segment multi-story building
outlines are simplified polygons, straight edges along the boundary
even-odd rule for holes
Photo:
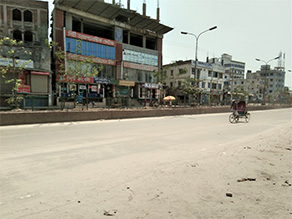
[[[7,67],[14,66],[14,70],[9,73],[5,74],[5,78],[0,77],[1,88],[0,90],[1,94],[0,101],[1,107],[10,107],[6,100],[11,97],[13,87],[12,83],[6,83],[4,82],[15,77],[21,80],[17,90],[18,95],[22,94],[24,97],[20,104],[21,107],[40,106],[48,106],[52,105],[51,74],[51,66],[50,51],[47,45],[46,41],[48,38],[48,2],[25,0],[0,0],[0,38],[9,38],[24,43],[20,46],[13,46],[7,43],[0,46],[0,66]],[[15,50],[13,55],[8,53],[11,49]]]
[[[281,94],[284,90],[285,78],[285,72],[283,68],[275,67],[277,68],[271,69],[270,65],[262,65],[260,70],[253,73],[250,71],[247,72],[246,77],[246,83],[248,87],[247,91],[253,96],[254,100],[256,100],[268,102],[273,101],[278,101],[280,97],[281,99]]]
[[[178,93],[169,93],[178,97],[180,102],[186,101],[190,100],[190,95],[181,89],[184,83],[188,83],[188,79],[193,79],[189,82],[190,86],[194,86],[196,90],[196,100],[191,101],[202,104],[211,102],[214,103],[220,103],[223,98],[224,74],[224,67],[219,59],[213,58],[204,62],[198,61],[196,67],[194,60],[178,61],[172,64],[164,65],[166,72],[167,78],[166,76],[165,85],[167,86],[172,90],[176,90]],[[195,67],[197,69],[195,72]]]
[[[52,37],[54,42],[55,40],[66,54],[66,66],[70,64],[69,60],[76,55],[81,58],[92,57],[93,65],[98,67],[102,66],[100,72],[95,76],[71,77],[64,78],[57,68],[55,73],[56,79],[56,86],[54,89],[59,96],[70,96],[74,94],[85,97],[105,105],[108,99],[115,97],[124,97],[136,99],[157,99],[159,95],[159,88],[153,75],[162,65],[162,43],[163,35],[173,29],[164,25],[159,22],[159,8],[157,11],[157,20],[146,16],[146,3],[143,4],[143,14],[140,14],[130,9],[130,1],[128,0],[127,8],[124,8],[113,0],[112,4],[106,3],[102,0],[92,1],[90,5],[78,0],[55,0],[55,7],[53,14]],[[76,53],[76,47],[81,40],[81,51]]]
[[[245,67],[245,63],[240,61],[233,60],[231,55],[224,53],[226,54],[222,54],[221,58],[221,62],[225,69],[224,79],[225,79],[224,87],[224,91],[225,95],[227,92],[230,94],[234,92],[235,89],[236,91],[238,87],[243,85],[242,83],[241,85],[243,78],[244,80]]]

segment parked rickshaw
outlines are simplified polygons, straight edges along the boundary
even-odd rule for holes
[[[237,104],[237,110],[236,112],[232,112],[232,113],[229,117],[229,119],[230,123],[234,123],[238,122],[240,118],[244,118],[247,123],[250,121],[250,117],[251,117],[250,113],[248,113],[245,101],[239,101]]]

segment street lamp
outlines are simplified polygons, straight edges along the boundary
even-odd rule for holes
[[[280,58],[280,56],[276,57],[267,61],[262,60],[257,58],[254,59],[257,61],[264,62],[266,64],[265,67],[265,80],[264,84],[263,99],[263,103],[265,103],[265,99],[267,88],[267,75],[268,71],[267,69],[268,63],[272,61]]]
[[[194,36],[196,40],[195,56],[195,65],[194,78],[195,80],[195,77],[197,69],[197,58],[198,42],[199,38],[202,34],[206,32],[211,31],[217,28],[217,26],[214,26],[200,33],[198,34],[200,35],[196,35],[192,33],[187,32],[183,32],[182,30],[181,34]]]

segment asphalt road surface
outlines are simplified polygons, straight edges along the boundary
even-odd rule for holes
[[[213,114],[118,120],[29,125],[0,127],[1,137],[0,154],[1,158],[0,205],[0,218],[105,218],[109,217],[118,218],[153,218],[149,209],[155,209],[151,202],[135,201],[135,196],[153,196],[153,200],[158,199],[162,192],[149,190],[151,184],[159,184],[159,174],[184,163],[196,156],[207,161],[209,157],[205,155],[223,153],[233,145],[244,144],[254,139],[266,137],[266,133],[292,125],[292,109],[279,109],[281,110],[257,111],[251,111],[251,119],[248,124],[242,119],[236,124],[229,123],[228,119],[229,113]],[[167,211],[168,217],[156,213],[156,218],[187,218],[183,216],[171,216],[171,210],[165,210],[165,204],[159,209]],[[188,205],[188,203],[178,203],[172,205]],[[176,215],[184,215],[181,211]],[[140,192],[134,190],[135,186]],[[166,181],[165,187],[169,186]],[[174,207],[170,205],[170,209]]]

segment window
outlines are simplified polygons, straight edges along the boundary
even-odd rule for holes
[[[21,11],[18,9],[14,9],[13,12],[13,20],[16,21],[21,21],[22,20],[21,17]]]
[[[170,73],[171,76],[175,75],[174,74],[174,70],[171,70]]]
[[[173,87],[173,82],[170,82],[170,87]]]
[[[18,41],[22,41],[22,35],[21,31],[17,30],[16,29],[13,33],[13,39],[17,40]]]
[[[25,11],[24,12],[24,21],[27,22],[32,22],[32,12],[28,10],[27,10]]]
[[[212,89],[216,89],[218,87],[216,85],[218,84],[212,83]]]
[[[208,77],[211,77],[212,71],[209,70],[208,73]]]
[[[33,40],[33,35],[30,31],[26,31],[24,34],[24,42],[32,42]]]
[[[195,68],[192,68],[192,75],[196,74],[195,73]]]

